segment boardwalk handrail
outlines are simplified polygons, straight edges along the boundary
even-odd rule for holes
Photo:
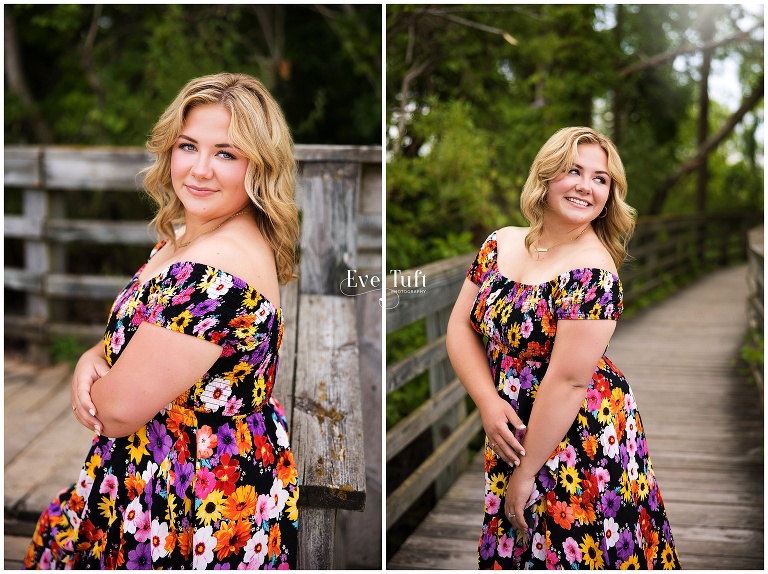
[[[764,228],[762,225],[750,230],[748,236],[748,249],[747,253],[748,267],[747,279],[749,287],[749,295],[747,312],[750,331],[748,335],[750,344],[756,348],[761,348],[763,344],[762,340],[764,331]],[[759,392],[762,407],[764,400],[763,376],[762,365],[753,361],[749,366],[751,373]]]
[[[337,277],[344,277],[346,267],[380,269],[381,219],[376,203],[381,196],[381,148],[377,146],[295,146],[300,168],[296,202],[302,214],[300,280],[281,287],[281,305],[286,317],[277,387],[288,418],[301,487],[298,567],[305,569],[326,569],[336,567],[334,555],[337,510],[363,510],[367,499],[359,363],[359,341],[366,335],[356,333],[356,299],[341,293]],[[26,304],[4,315],[5,338],[27,341],[36,353],[35,363],[45,358],[52,335],[74,336],[91,344],[103,337],[104,325],[58,321],[52,299],[86,299],[109,302],[131,277],[76,273],[67,269],[63,249],[70,243],[153,246],[155,240],[149,234],[146,221],[75,220],[67,218],[63,191],[136,192],[141,183],[137,175],[152,159],[141,148],[85,148],[61,146],[7,146],[4,152],[5,188],[21,189],[22,214],[5,214],[4,236],[23,243],[24,268],[4,267],[4,288],[24,292]],[[360,208],[373,205],[373,211]]]
[[[427,322],[428,342],[386,369],[387,394],[392,393],[422,373],[429,372],[432,379],[436,370],[442,384],[430,386],[430,397],[386,432],[387,460],[389,464],[418,437],[446,415],[453,416],[450,434],[443,423],[433,434],[433,452],[387,496],[387,529],[391,528],[408,509],[434,482],[448,468],[447,482],[459,475],[451,466],[463,466],[467,460],[467,445],[482,427],[478,411],[465,412],[466,392],[449,365],[445,343],[447,320],[475,253],[468,253],[388,276],[387,335],[423,319]],[[759,214],[727,214],[641,217],[629,248],[632,259],[620,272],[626,301],[630,304],[660,288],[677,286],[707,270],[745,259],[748,226],[760,218]],[[412,288],[418,278],[423,280],[417,285],[423,289],[405,288],[404,276],[413,279],[409,284]]]

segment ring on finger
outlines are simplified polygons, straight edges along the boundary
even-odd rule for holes
[[[77,407],[73,405],[72,404],[72,409],[74,413],[77,409]]]

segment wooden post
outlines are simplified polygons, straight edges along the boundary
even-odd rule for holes
[[[39,365],[46,365],[51,361],[47,349],[47,327],[50,317],[50,313],[46,290],[47,277],[50,271],[50,255],[45,237],[40,234],[37,238],[24,240],[24,251],[25,271],[31,275],[39,277],[39,290],[27,292],[26,315],[43,328],[44,335],[43,340],[33,340],[28,347],[29,360]],[[47,193],[44,189],[26,189],[23,193],[23,214],[33,227],[42,230],[49,213],[49,209]]]
[[[363,451],[358,349],[354,297],[345,296],[341,285],[356,264],[356,200],[361,178],[360,163],[323,162],[303,165],[302,186],[297,195],[297,201],[303,214],[302,220],[298,326],[292,420],[292,433],[296,446],[296,457],[301,485],[300,504],[298,565],[300,569],[329,569],[343,566],[334,561],[334,555],[342,556],[336,547],[336,514],[338,507],[361,511],[365,504],[365,465]]]

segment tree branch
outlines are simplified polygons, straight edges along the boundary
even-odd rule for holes
[[[625,76],[647,68],[653,67],[663,62],[684,54],[713,49],[719,46],[739,41],[750,36],[755,31],[763,28],[763,21],[761,20],[758,25],[747,31],[743,32],[718,40],[714,40],[698,45],[688,45],[672,51],[662,53],[647,59],[635,63],[620,70],[620,74]]]
[[[716,133],[711,136],[697,149],[696,153],[673,172],[656,192],[651,203],[650,214],[656,214],[660,213],[667,196],[672,187],[686,175],[696,169],[708,154],[715,150],[720,143],[728,137],[735,127],[752,108],[762,99],[764,92],[764,75],[761,74],[750,95],[744,99],[738,110],[732,114],[726,122]]]

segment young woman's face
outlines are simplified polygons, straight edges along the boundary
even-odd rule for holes
[[[199,105],[188,111],[182,130],[174,145],[171,156],[171,177],[174,190],[185,208],[187,217],[193,216],[209,219],[229,215],[247,206],[250,201],[245,188],[245,176],[249,161],[229,140],[228,132],[231,119],[229,111],[220,104]]]
[[[600,215],[608,200],[610,194],[611,180],[608,170],[607,156],[603,149],[597,144],[579,144],[577,148],[577,155],[575,165],[567,166],[565,171],[550,182],[547,194],[547,212],[557,216],[571,223],[579,224],[591,221]]]

